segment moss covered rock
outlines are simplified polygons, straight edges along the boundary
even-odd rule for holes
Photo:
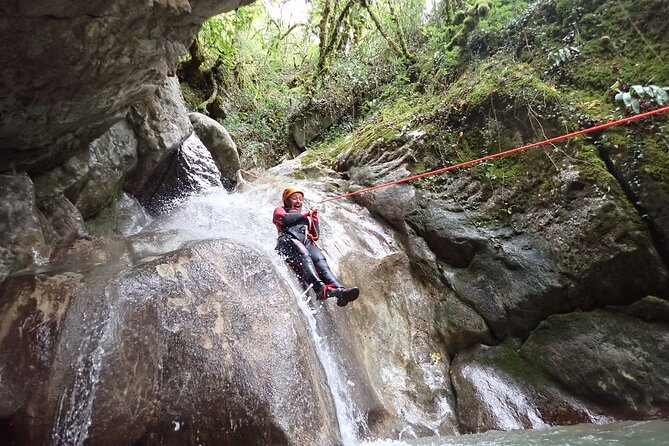
[[[550,317],[531,335],[520,349],[521,356],[541,367],[571,392],[598,403],[607,408],[608,412],[619,417],[650,418],[666,416],[669,409],[669,384],[666,378],[669,374],[669,364],[666,360],[669,355],[669,328],[666,323],[646,322],[631,316],[607,310],[597,310],[590,312],[574,313]]]

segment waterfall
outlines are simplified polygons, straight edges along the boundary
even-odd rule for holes
[[[236,242],[254,247],[266,253],[278,271],[282,273],[293,292],[296,303],[304,314],[315,349],[324,371],[331,394],[343,444],[347,446],[359,444],[360,440],[357,433],[365,429],[362,413],[356,408],[351,396],[356,384],[348,379],[342,365],[337,362],[335,335],[327,331],[332,328],[318,303],[308,298],[298,284],[294,275],[274,251],[276,239],[276,229],[271,220],[274,208],[280,204],[280,189],[259,184],[246,186],[244,192],[230,194],[221,188],[216,188],[198,196],[191,197],[165,216],[155,220],[134,238],[134,247],[140,255],[155,255],[179,248],[183,244],[191,241],[220,238],[229,238]],[[350,244],[336,236],[328,234],[329,251],[332,257],[331,265],[336,272],[336,260],[351,249]],[[379,253],[384,249],[377,236],[370,236],[368,243],[372,250]],[[326,223],[325,233],[333,229],[341,234],[346,230],[333,221]],[[307,200],[313,202],[321,198],[315,189],[308,188]],[[380,230],[358,216],[358,220],[373,234]],[[334,306],[334,302],[327,301],[325,304]]]
[[[98,301],[92,300],[81,302],[69,312],[68,317],[79,319],[71,325],[78,333],[66,337],[79,340],[76,346],[64,345],[59,354],[66,358],[76,355],[73,365],[74,371],[73,381],[67,390],[60,398],[52,434],[53,446],[83,445],[88,437],[88,431],[91,424],[96,392],[102,369],[103,359],[108,343],[112,341],[113,326],[115,317],[112,300],[108,291],[105,289],[100,294],[104,297]]]
[[[199,240],[226,239],[252,247],[264,253],[288,284],[294,298],[294,304],[299,307],[329,388],[341,442],[344,446],[365,445],[418,445],[531,444],[544,445],[563,444],[604,445],[623,438],[619,444],[661,444],[669,430],[669,422],[625,424],[608,430],[606,426],[565,427],[527,431],[497,432],[456,437],[434,437],[418,439],[388,439],[370,438],[365,412],[355,405],[360,387],[350,372],[352,365],[345,361],[342,353],[350,343],[336,322],[344,311],[355,311],[355,306],[341,310],[332,301],[318,302],[306,298],[294,275],[274,251],[277,230],[271,222],[272,213],[280,199],[280,187],[256,183],[244,186],[243,192],[229,193],[222,188],[213,188],[180,203],[169,213],[146,223],[143,229],[128,239],[137,258],[156,256],[175,250],[188,243]],[[73,319],[67,325],[75,332],[64,337],[78,342],[61,347],[62,360],[73,364],[74,380],[60,398],[52,434],[53,445],[82,445],[87,441],[99,379],[104,373],[103,363],[118,330],[117,297],[107,290],[114,288],[104,279],[114,277],[121,265],[97,281],[99,289],[90,289],[88,294],[100,297],[80,302],[66,316]],[[347,199],[320,208],[322,243],[332,269],[337,275],[340,263],[356,249],[371,259],[381,259],[398,251],[390,234],[370,217],[367,212]],[[325,198],[319,185],[301,180],[298,185],[305,188],[307,205]],[[493,391],[491,410],[507,421],[506,427],[512,429],[517,427],[504,411],[504,405],[496,401]],[[527,411],[537,427],[543,426],[538,415],[533,413],[520,394],[512,404]],[[513,394],[500,384],[482,376],[480,382],[489,382],[498,393]],[[645,435],[660,439],[654,442],[638,443]],[[280,413],[276,415],[283,427],[286,423]],[[403,419],[409,431],[412,420]],[[180,421],[176,420],[174,430],[180,429]],[[392,387],[389,392],[399,392],[398,388]]]

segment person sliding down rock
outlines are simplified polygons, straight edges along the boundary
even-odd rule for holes
[[[276,208],[273,214],[273,222],[276,226],[278,231],[278,241],[275,249],[291,268],[295,271],[299,278],[308,284],[312,285],[318,300],[322,300],[332,297],[337,297],[337,305],[342,307],[358,298],[359,292],[358,288],[344,288],[332,272],[322,251],[316,243],[319,237],[319,224],[317,211],[315,207],[306,211],[302,211],[304,193],[293,186],[286,188],[282,194],[283,205]]]

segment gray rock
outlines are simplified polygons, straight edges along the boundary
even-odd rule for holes
[[[228,191],[234,189],[237,183],[238,174],[240,167],[240,160],[236,145],[225,128],[218,122],[200,113],[190,113],[189,116],[191,122],[197,135],[210,152],[217,166],[221,173],[221,181]]]
[[[304,150],[305,146],[314,139],[322,132],[338,121],[349,112],[354,104],[354,98],[340,98],[339,103],[330,102],[326,100],[314,100],[300,109],[289,118],[289,124],[288,133],[290,141],[295,145],[296,152],[292,155],[297,155]]]
[[[128,172],[134,168],[137,161],[137,141],[133,131],[127,121],[123,120],[113,126],[101,137],[91,143],[89,148],[90,158],[90,169],[83,183],[74,203],[85,219],[97,214],[101,209],[111,204],[119,198],[122,190],[122,185]]]
[[[155,187],[142,190],[137,194],[137,198],[148,211],[155,215],[167,212],[188,196],[215,187],[221,187],[220,174],[209,152],[194,133],[183,142],[181,146],[168,157],[164,158],[156,168],[149,180]]]
[[[93,218],[86,220],[85,224],[88,230],[92,233],[98,235],[121,235],[129,237],[137,233],[151,222],[151,218],[147,213],[138,200],[124,192],[120,199],[110,206],[104,209]]]
[[[10,273],[31,265],[41,258],[48,257],[50,250],[43,236],[39,213],[35,205],[33,189],[33,184],[29,177],[24,175],[0,175],[0,223],[0,284]]]
[[[35,190],[39,206],[48,206],[49,201],[54,197],[64,195],[73,202],[83,217],[87,218],[94,215],[103,208],[109,205],[119,197],[124,179],[128,172],[134,167],[137,160],[137,142],[133,131],[125,120],[121,120],[110,128],[105,134],[91,143],[87,149],[70,158],[61,165],[40,176],[35,179]]]
[[[62,193],[52,197],[40,207],[40,211],[44,216],[49,225],[45,232],[48,244],[55,246],[69,243],[74,239],[87,235],[87,233],[82,216],[76,208]]]
[[[407,255],[400,253],[373,260],[356,253],[340,261],[342,281],[361,286],[361,297],[348,308],[346,314],[336,314],[333,318],[337,330],[325,329],[332,336],[333,331],[345,334],[343,342],[337,342],[338,350],[345,351],[352,334],[356,336],[354,345],[358,355],[344,356],[339,360],[351,370],[361,369],[353,382],[370,382],[356,391],[357,404],[370,418],[368,429],[373,436],[382,438],[397,437],[403,430],[405,435],[427,436],[459,433],[455,412],[455,397],[449,384],[450,349],[457,349],[464,342],[489,341],[487,327],[478,315],[449,295],[424,282],[410,271]]]
[[[530,358],[525,359],[518,354],[521,342],[509,338],[505,343],[493,347],[483,346],[459,353],[454,360],[451,370],[454,388],[457,395],[458,415],[460,425],[464,432],[483,432],[489,430],[535,429],[549,426],[611,421],[608,417],[602,415],[603,409],[587,401],[573,396],[568,393]]]
[[[651,418],[664,416],[669,405],[669,361],[669,328],[666,323],[648,322],[617,312],[601,310],[552,316],[542,323],[519,349],[521,356],[541,367],[570,392],[598,403],[606,408],[609,413],[621,418]]]
[[[127,113],[129,107],[155,91],[168,75],[175,72],[177,61],[204,20],[217,13],[232,9],[249,2],[245,0],[162,0],[138,3],[131,0],[99,0],[77,4],[70,2],[36,0],[25,2],[5,2],[0,8],[0,44],[4,50],[0,55],[4,85],[0,92],[0,166],[7,169],[27,170],[31,175],[50,170],[100,136]]]
[[[606,132],[601,139],[601,151],[604,155],[618,181],[624,186],[627,193],[652,232],[659,250],[668,264],[669,262],[669,208],[666,204],[669,200],[669,175],[667,163],[665,159],[666,149],[658,139],[659,135],[654,133],[637,133],[625,127],[623,135],[616,131]]]
[[[140,103],[134,105],[129,113],[128,118],[136,132],[138,141],[138,160],[136,168],[129,174],[124,186],[125,190],[136,196],[151,194],[158,185],[163,174],[160,170],[167,158],[171,156],[191,134],[193,130],[181,93],[177,77],[170,77],[150,96]]]
[[[6,398],[0,403],[0,416],[13,418],[13,436],[26,444],[42,444],[48,437],[67,444],[85,440],[93,444],[191,444],[193,437],[206,444],[252,444],[338,445],[336,421],[322,368],[312,359],[315,354],[300,313],[281,277],[272,271],[271,264],[253,249],[227,241],[204,241],[156,258],[146,259],[129,268],[125,256],[109,257],[109,251],[101,252],[92,244],[78,250],[92,256],[82,272],[47,273],[16,279],[4,288],[0,320],[0,369],[3,379],[0,385]],[[106,259],[104,269],[95,268],[96,259]],[[28,336],[21,338],[18,326],[23,326]],[[273,290],[273,298],[268,300],[267,289]]]

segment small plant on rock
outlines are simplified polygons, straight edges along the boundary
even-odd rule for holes
[[[627,91],[623,91],[619,88],[621,83],[617,82],[610,88],[617,92],[614,98],[615,102],[621,102],[627,107],[632,109],[636,114],[640,113],[642,103],[647,102],[654,102],[661,106],[663,106],[669,103],[669,95],[668,93],[669,87],[661,87],[654,85],[640,86],[642,85],[632,85]]]

